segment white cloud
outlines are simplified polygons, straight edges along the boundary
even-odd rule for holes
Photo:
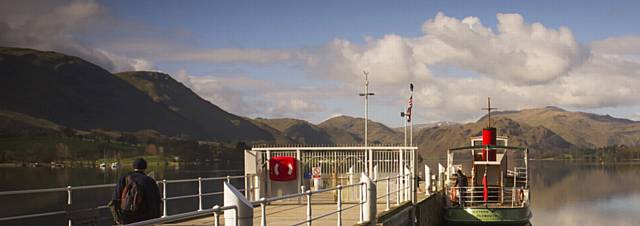
[[[123,56],[92,46],[78,37],[88,33],[103,31],[120,23],[110,16],[107,9],[101,5],[92,1],[75,1],[48,9],[41,7],[42,3],[37,1],[29,1],[25,3],[16,4],[16,11],[12,11],[12,3],[2,4],[4,16],[0,17],[0,45],[4,46],[30,48],[41,50],[51,50],[79,57],[101,66],[106,69],[113,72],[144,69],[148,70],[154,68],[150,62],[142,59]],[[23,10],[26,8],[33,8],[33,11]]]
[[[519,14],[498,14],[497,32],[483,25],[477,17],[458,19],[439,14],[434,18],[426,21],[423,26],[424,35],[420,37],[404,37],[390,33],[378,39],[367,37],[364,44],[360,45],[344,39],[337,39],[314,51],[251,49],[229,49],[205,50],[198,54],[176,57],[180,59],[218,63],[264,63],[291,62],[304,63],[305,69],[315,79],[326,79],[340,82],[341,86],[331,88],[341,90],[333,93],[334,99],[322,98],[325,93],[300,90],[285,94],[271,82],[251,80],[262,84],[254,86],[254,93],[234,93],[224,92],[211,99],[237,113],[260,116],[300,116],[308,120],[313,120],[308,112],[319,114],[336,111],[330,101],[337,99],[353,99],[354,104],[360,100],[347,95],[362,90],[362,70],[369,71],[371,89],[375,91],[377,103],[392,106],[404,106],[408,91],[405,85],[413,81],[416,85],[415,99],[417,120],[437,121],[444,120],[467,121],[474,120],[483,113],[480,109],[486,104],[486,97],[491,96],[495,105],[504,110],[509,110],[553,105],[572,108],[591,109],[639,105],[640,85],[640,41],[634,37],[613,38],[584,45],[577,42],[568,28],[549,28],[539,23],[526,23]],[[225,104],[225,95],[251,95],[238,102],[255,106],[252,110]],[[431,69],[439,65],[458,68],[473,74],[440,74]],[[263,94],[258,98],[250,96],[256,93]],[[304,99],[290,98],[303,94]],[[215,87],[212,83],[205,87]]]
[[[303,88],[254,75],[190,75],[184,70],[176,71],[174,77],[206,99],[236,114],[267,117],[298,117],[312,121],[325,118],[330,113],[360,112],[344,105],[361,103],[353,94],[362,90],[362,70],[370,71],[370,87],[376,94],[374,103],[395,108],[405,105],[408,91],[407,84],[413,82],[416,86],[415,100],[416,120],[437,121],[447,120],[462,121],[473,120],[483,113],[480,109],[486,102],[486,97],[491,96],[496,106],[506,110],[553,105],[581,109],[592,109],[640,106],[640,65],[640,36],[612,37],[591,43],[582,44],[577,42],[569,27],[550,28],[538,23],[527,22],[520,14],[497,14],[497,29],[483,25],[478,17],[454,18],[440,13],[422,24],[423,35],[416,37],[405,37],[390,33],[379,38],[365,37],[364,44],[357,44],[351,40],[337,39],[317,48],[277,49],[201,48],[184,40],[167,38],[131,36],[109,41],[100,48],[82,40],[83,35],[94,36],[114,27],[126,23],[112,17],[106,8],[94,2],[71,2],[57,7],[28,1],[20,4],[0,3],[0,45],[15,46],[57,51],[81,57],[112,71],[139,70],[154,70],[153,62],[204,63],[211,65],[246,64],[252,67],[285,63],[286,67],[304,70],[310,76],[304,78],[312,88]],[[337,84],[331,87],[321,87],[314,82],[318,80],[328,80]],[[439,71],[437,67],[448,67],[457,69],[445,74]],[[136,30],[136,26],[132,25],[127,30]]]
[[[262,64],[291,61],[294,61],[305,58],[305,54],[301,52],[289,50],[263,49],[236,49],[230,48],[228,49],[215,49],[193,50],[184,50],[176,52],[172,52],[166,55],[159,57],[164,60],[197,62],[216,63],[236,63],[240,62],[243,63]]]
[[[315,115],[317,113],[325,111],[323,103],[317,101],[315,98],[323,96],[332,96],[314,88],[287,86],[285,84],[253,79],[240,75],[189,75],[186,70],[182,69],[174,73],[173,77],[180,82],[191,89],[203,98],[209,101],[227,111],[244,116],[259,117],[291,117],[304,118]]]
[[[640,100],[636,98],[640,93],[640,38],[634,37],[612,38],[586,45],[577,42],[569,28],[563,27],[556,29],[546,27],[539,23],[526,23],[519,14],[497,14],[497,32],[483,25],[477,17],[458,19],[439,14],[434,18],[426,21],[423,26],[424,35],[420,37],[403,37],[396,35],[386,35],[380,39],[366,38],[364,45],[356,45],[347,40],[337,39],[313,57],[309,66],[318,78],[332,79],[359,85],[363,68],[369,70],[371,83],[377,85],[377,91],[391,94],[390,99],[398,99],[401,104],[408,90],[399,88],[410,82],[416,83],[415,99],[418,117],[434,120],[474,120],[482,113],[479,109],[486,104],[486,97],[491,96],[497,106],[506,110],[553,105],[576,108],[591,109],[640,105]],[[473,75],[462,74],[446,75],[436,73],[431,69],[438,65],[443,65],[470,71]]]

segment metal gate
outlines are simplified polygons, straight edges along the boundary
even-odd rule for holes
[[[259,146],[247,151],[246,156],[254,156],[245,159],[245,172],[247,176],[249,193],[257,190],[256,194],[248,195],[251,200],[256,200],[260,197],[271,197],[300,192],[301,189],[312,190],[315,182],[323,185],[319,188],[325,188],[358,183],[361,173],[365,173],[371,177],[378,180],[377,185],[379,189],[385,188],[389,182],[393,190],[413,186],[413,181],[409,179],[414,172],[416,147],[390,146],[382,146],[364,147],[360,146],[316,147],[273,147]],[[289,156],[297,159],[297,180],[286,183],[273,182],[269,178],[269,159],[278,156]],[[351,187],[343,190],[343,202],[355,202],[359,200],[359,187]],[[322,201],[335,202],[336,194],[332,196],[320,197],[314,197],[314,201]],[[310,177],[314,168],[319,169],[321,176],[314,181]],[[403,179],[386,180],[387,177],[395,177],[399,175],[408,175]],[[409,196],[407,192],[397,194]]]

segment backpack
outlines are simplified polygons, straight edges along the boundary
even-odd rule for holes
[[[140,212],[143,208],[143,204],[144,204],[143,200],[144,196],[142,186],[133,179],[132,175],[127,175],[125,185],[122,191],[120,201],[120,211],[125,214],[130,214]]]

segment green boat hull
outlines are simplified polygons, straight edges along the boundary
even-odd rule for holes
[[[453,225],[465,224],[469,225],[478,224],[511,225],[527,225],[532,216],[531,210],[527,207],[517,208],[459,208],[452,207],[454,208],[447,208],[445,212],[445,219],[448,224]]]

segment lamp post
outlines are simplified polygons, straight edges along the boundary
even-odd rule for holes
[[[368,145],[368,96],[372,96],[375,94],[373,93],[368,91],[368,83],[369,85],[368,76],[369,72],[365,71],[363,71],[364,76],[365,80],[365,92],[363,93],[359,93],[359,96],[364,96],[365,102],[365,113],[364,132],[364,146],[367,147]]]
[[[369,73],[367,71],[363,71],[363,73],[365,81],[365,92],[358,95],[363,96],[364,96],[365,102],[365,112],[364,133],[364,146],[368,154],[368,174],[369,176],[373,176],[373,153],[372,149],[368,149],[368,96],[374,95],[374,93],[370,93],[368,89],[368,83],[369,85],[368,76]]]

